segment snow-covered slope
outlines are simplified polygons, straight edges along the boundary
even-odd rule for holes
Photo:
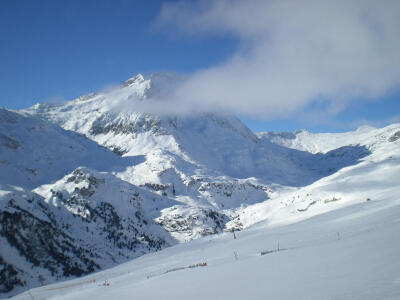
[[[332,175],[323,178],[308,186],[299,188],[289,187],[282,189],[271,196],[271,200],[243,209],[240,215],[242,226],[248,226],[262,220],[268,219],[269,223],[284,222],[291,222],[299,220],[345,206],[365,201],[372,201],[378,199],[389,199],[393,197],[400,197],[400,124],[395,124],[384,128],[371,130],[362,133],[358,130],[354,134],[354,139],[350,139],[350,133],[344,134],[337,134],[344,143],[357,143],[369,150],[371,154],[363,158],[360,163],[343,168]],[[324,144],[316,138],[315,145],[319,143]]]
[[[396,299],[400,297],[399,287],[400,267],[398,256],[400,250],[399,235],[400,191],[399,187],[400,169],[400,126],[394,125],[373,131],[363,139],[364,145],[372,152],[358,164],[344,168],[332,175],[321,179],[306,187],[285,187],[271,192],[269,200],[243,208],[236,219],[226,225],[230,227],[248,227],[240,232],[236,232],[236,240],[231,233],[204,238],[187,244],[172,247],[155,254],[147,255],[118,267],[74,281],[32,290],[30,294],[20,295],[17,299],[26,299],[31,295],[55,299],[86,299],[91,297],[129,299],[133,294],[142,299],[175,299],[179,298],[202,299],[206,298],[231,299],[270,299]],[[208,265],[203,267],[195,265],[204,262]]]
[[[1,246],[0,261],[1,293],[13,294],[26,288],[74,276],[78,276],[123,262],[131,258],[183,241],[222,231],[234,213],[231,209],[247,204],[260,202],[267,198],[267,188],[257,183],[255,179],[237,179],[224,176],[210,176],[202,175],[186,176],[183,181],[179,175],[165,164],[177,161],[168,157],[171,161],[164,160],[157,150],[147,155],[157,169],[151,169],[155,177],[173,178],[167,184],[155,183],[147,179],[145,172],[132,175],[128,172],[138,165],[145,170],[148,164],[143,164],[148,158],[139,155],[122,157],[77,133],[65,130],[51,123],[23,113],[1,110],[0,132],[1,136],[0,159],[3,166],[0,171],[0,215],[0,240]],[[121,180],[135,175],[139,179]],[[131,184],[138,181],[141,187]]]
[[[237,217],[237,210],[249,205],[261,202],[269,198],[272,191],[283,186],[305,186],[344,167],[358,163],[360,159],[371,153],[365,146],[354,145],[340,148],[323,154],[314,154],[285,147],[266,141],[262,141],[234,116],[210,114],[178,115],[157,115],[135,111],[135,107],[146,101],[156,103],[152,96],[157,95],[177,84],[179,77],[166,73],[156,73],[147,78],[138,75],[128,80],[120,87],[108,92],[88,95],[66,103],[56,105],[38,104],[28,109],[24,113],[36,116],[62,126],[66,130],[76,131],[117,153],[124,159],[133,159],[138,162],[118,170],[113,169],[113,174],[122,180],[174,198],[179,204],[163,210],[158,221],[176,238],[181,241],[199,237],[199,233],[209,233],[224,229],[226,223]],[[208,223],[210,209],[217,217],[218,222],[212,221],[210,226],[199,225]],[[184,225],[176,227],[176,223]]]
[[[109,170],[109,167],[117,165],[118,156],[81,135],[74,132],[66,131],[59,127],[39,119],[3,109],[0,109],[0,164],[1,168],[0,177],[0,182],[29,188],[33,188],[41,184],[57,180],[81,165],[103,170]]]
[[[385,132],[390,131],[394,131],[394,133],[399,130],[400,124],[394,124],[383,129],[379,129],[369,126],[363,126],[354,131],[342,133],[316,133],[316,134],[303,130],[297,131],[293,133],[287,132],[261,132],[256,134],[262,142],[271,142],[286,147],[314,153],[324,153],[344,146],[355,145],[372,145],[381,141],[382,139],[385,140]]]
[[[400,196],[398,191],[383,198],[377,197],[370,201],[361,200],[356,204],[339,209],[290,225],[278,224],[272,225],[264,222],[236,234],[235,240],[231,232],[204,238],[169,248],[157,253],[149,254],[114,268],[79,279],[34,289],[15,298],[20,299],[44,298],[49,299],[133,299],[192,299],[196,300],[211,299],[338,299],[349,300],[400,299],[400,262],[397,255],[400,251],[399,232]]]
[[[158,72],[146,79],[140,74],[129,80],[121,87],[109,92],[82,97],[70,102],[56,105],[38,104],[30,108],[26,112],[57,124],[65,129],[79,132],[102,145],[124,156],[145,156],[145,161],[142,165],[128,170],[120,177],[135,184],[166,182],[159,174],[163,172],[175,172],[179,181],[191,180],[187,176],[199,175],[226,176],[238,178],[256,177],[266,183],[277,183],[285,185],[304,185],[312,182],[329,172],[320,167],[316,173],[311,163],[298,166],[295,152],[280,151],[262,143],[251,131],[234,116],[207,114],[199,114],[187,116],[159,116],[135,111],[135,107],[144,101],[157,103],[150,96],[157,92],[163,87],[176,84],[176,78]]]
[[[165,247],[233,229],[243,229],[260,222],[267,226],[291,223],[354,204],[388,199],[398,195],[400,124],[380,129],[365,129],[343,134],[312,134],[304,132],[292,134],[272,133],[254,134],[234,116],[219,114],[159,115],[134,111],[144,103],[155,104],[181,80],[176,74],[158,73],[147,77],[138,75],[111,91],[83,96],[75,100],[59,104],[38,104],[24,111],[0,110],[0,244],[0,278],[8,278],[0,288],[9,295],[28,288],[72,276],[78,276],[115,265],[149,252],[157,251]]]
[[[2,269],[0,273],[9,272],[4,276],[8,279],[0,284],[1,291],[14,293],[19,290],[71,276],[79,276],[126,261],[128,259],[175,244],[176,242],[165,230],[153,220],[159,216],[159,209],[173,205],[173,201],[129,184],[107,173],[101,173],[85,168],[79,168],[55,183],[41,186],[32,191],[9,185],[0,185],[0,237]]]
[[[132,185],[116,177],[112,173],[138,163],[140,158],[122,158],[118,155],[77,133],[65,130],[46,121],[19,113],[0,109],[0,250],[0,274],[1,280],[0,293],[15,293],[19,290],[71,276],[78,276],[125,261],[130,258],[177,243],[166,230],[154,221],[160,214],[159,210],[173,206],[176,202],[171,199]]]

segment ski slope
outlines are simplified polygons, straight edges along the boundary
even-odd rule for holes
[[[236,232],[237,239],[233,239],[232,232],[211,236],[172,247],[153,254],[149,254],[111,269],[74,280],[34,289],[15,297],[14,299],[163,299],[310,299],[400,299],[400,263],[399,259],[400,247],[400,199],[397,194],[388,199],[365,201],[320,215],[289,225],[269,225],[266,221],[241,232]],[[168,270],[193,264],[207,262],[208,266],[180,270],[161,274]],[[264,255],[259,255],[263,251],[275,251]]]

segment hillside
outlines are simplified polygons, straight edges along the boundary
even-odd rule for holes
[[[398,258],[400,247],[398,236],[400,225],[398,217],[400,210],[399,192],[388,197],[379,198],[369,201],[361,200],[356,204],[339,209],[292,224],[276,224],[272,226],[267,222],[261,222],[255,226],[237,233],[234,240],[231,232],[201,239],[169,248],[157,253],[146,255],[117,267],[76,280],[35,289],[20,295],[14,299],[46,298],[53,299],[86,299],[94,297],[98,299],[131,299],[135,297],[143,299],[250,299],[396,299],[400,297],[399,283],[400,273],[400,264]],[[206,261],[207,266],[189,267]]]
[[[358,206],[365,202],[386,201],[398,199],[397,182],[400,157],[400,124],[395,124],[382,129],[362,128],[354,132],[330,134],[314,134],[304,131],[293,133],[253,133],[236,117],[224,114],[167,115],[136,111],[144,102],[153,105],[181,80],[178,76],[166,73],[157,73],[147,77],[137,75],[113,90],[84,96],[68,102],[57,104],[38,104],[21,112],[0,109],[0,278],[3,278],[0,291],[6,296],[34,287],[112,267],[151,252],[159,251],[168,247],[232,230],[243,230],[251,236],[254,224],[265,224],[266,234],[276,226],[284,226],[326,213]]]

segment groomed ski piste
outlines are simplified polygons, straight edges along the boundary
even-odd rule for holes
[[[210,236],[168,248],[156,253],[152,253],[110,269],[77,279],[33,289],[17,296],[13,299],[202,299],[381,299],[400,299],[400,200],[398,186],[388,186],[372,199],[365,199],[362,193],[352,193],[353,197],[347,205],[336,201],[330,203],[332,211],[313,215],[303,214],[301,218],[297,213],[279,222],[264,220],[242,231],[235,232],[236,240],[231,232]],[[392,168],[388,175],[393,176],[393,181],[398,180],[400,166]]]

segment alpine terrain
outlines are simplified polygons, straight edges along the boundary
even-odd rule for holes
[[[252,299],[264,299],[268,294],[259,287],[268,282],[272,283],[271,298],[304,299],[350,298],[363,292],[374,290],[369,299],[400,297],[400,268],[395,252],[399,253],[400,163],[400,123],[383,128],[361,127],[354,132],[313,134],[304,130],[292,133],[274,132],[253,133],[234,115],[203,113],[169,115],[140,112],[134,108],[145,102],[154,103],[168,97],[169,91],[183,79],[172,73],[155,73],[149,76],[137,75],[111,91],[90,94],[71,101],[57,104],[40,103],[19,112],[0,108],[0,294],[6,298],[36,287],[18,297],[73,299],[95,297],[129,299],[129,295],[137,293],[139,299],[154,299],[162,297],[162,290],[173,299],[190,295],[189,284],[197,281],[199,293],[193,294],[191,300],[223,295],[217,299],[246,299],[245,291],[259,290]],[[310,287],[310,281],[321,276],[330,280],[338,275],[334,266],[345,265],[338,287],[344,289],[352,279],[355,293],[343,294],[332,288],[322,289],[322,279],[316,279],[313,297],[299,294],[302,286]],[[203,290],[207,278],[213,282],[226,275],[228,282]],[[285,284],[290,284],[289,276],[298,277],[298,284],[293,286],[293,292],[278,290]],[[329,264],[322,273],[301,273],[305,268],[315,270],[322,260]],[[380,289],[365,286],[379,279],[386,280]],[[373,252],[375,242],[381,245],[383,250],[370,257],[364,253]],[[366,272],[383,269],[383,277],[378,274],[362,277]],[[364,268],[350,269],[351,259]],[[70,283],[48,284],[67,279],[75,279]],[[263,270],[274,270],[276,276],[263,274]],[[182,281],[182,289],[173,289],[177,281]],[[235,279],[251,277],[248,283]],[[243,295],[237,288],[244,284]],[[80,277],[104,269],[85,278]]]

